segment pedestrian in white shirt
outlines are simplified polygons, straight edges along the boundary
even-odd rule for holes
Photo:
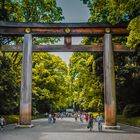
[[[5,120],[3,116],[0,116],[0,129],[3,130],[5,122]]]
[[[96,118],[96,120],[98,123],[98,130],[101,131],[102,131],[102,124],[103,118],[100,113],[99,114]]]

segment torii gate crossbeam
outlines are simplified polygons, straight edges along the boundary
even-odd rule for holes
[[[33,35],[34,36],[50,36],[48,37],[55,36],[59,37],[66,36],[104,36],[105,33],[109,32],[113,35],[117,36],[121,36],[128,35],[128,30],[126,29],[127,25],[127,23],[122,23],[114,26],[110,24],[88,23],[26,23],[22,22],[18,23],[14,22],[8,22],[0,21],[0,34],[4,36],[22,36],[27,33],[29,33]]]

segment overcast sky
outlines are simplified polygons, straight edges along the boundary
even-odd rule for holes
[[[83,4],[82,1],[78,0],[56,0],[56,1],[59,7],[60,5],[61,9],[62,7],[63,15],[65,18],[63,21],[64,22],[87,22],[89,17],[90,17],[88,7],[87,9],[86,5]],[[65,52],[59,52],[57,53],[52,53],[59,56],[64,60],[62,61],[64,61],[68,64],[70,58],[72,54],[73,53]],[[81,40],[81,38],[73,38],[73,44],[79,44]],[[63,40],[60,42],[58,43],[61,44],[62,44]]]
[[[87,7],[86,8],[86,4],[85,6],[82,1],[78,0],[56,0],[58,5],[58,6],[62,7],[63,13],[63,14],[65,18],[64,22],[87,22],[87,21],[89,17],[89,11]]]

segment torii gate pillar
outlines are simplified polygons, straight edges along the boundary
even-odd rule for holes
[[[112,35],[110,33],[106,33],[104,36],[104,103],[105,107],[104,105],[105,113],[105,127],[107,128],[112,127],[116,127],[116,92],[115,81],[114,64],[113,48],[112,43]]]
[[[21,87],[20,104],[20,124],[21,128],[22,126],[29,127],[27,126],[31,127],[31,123],[32,101],[31,102],[32,98],[32,35],[30,34],[25,34],[24,36],[23,51],[22,66],[22,70]]]

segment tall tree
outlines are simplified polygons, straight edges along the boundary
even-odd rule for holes
[[[34,54],[33,61],[33,92],[34,102],[36,102],[37,108],[40,109],[40,104],[41,102],[44,107],[40,111],[46,112],[47,111],[53,111],[67,106],[69,93],[67,89],[68,89],[68,84],[69,84],[67,80],[68,69],[65,63],[58,57],[48,54],[42,53],[41,55],[39,54]]]
[[[10,114],[17,113],[18,109],[18,104],[19,100],[18,102],[19,96],[19,89],[18,78],[15,71],[12,66],[12,62],[11,61],[8,57],[2,55],[4,54],[0,53],[0,114]]]
[[[71,79],[72,87],[71,85],[73,96],[73,100],[75,104],[75,106],[79,106],[81,110],[97,110],[101,111],[103,106],[102,105],[102,86],[96,74],[95,69],[94,57],[92,54],[88,53],[74,53],[71,58],[70,61],[70,74],[72,78]]]
[[[127,45],[131,47],[136,47],[136,45],[140,43],[140,40],[139,33],[138,33],[140,29],[139,20],[140,22],[140,1],[138,0],[101,0],[82,0],[89,8],[91,16],[89,19],[89,22],[102,22],[100,23],[107,22],[112,24],[116,24],[120,22],[125,21],[130,22],[128,29],[130,30],[130,34],[128,37],[128,41]]]
[[[113,38],[113,41],[121,43],[130,47],[136,48],[136,49],[135,53],[130,54],[130,53],[123,54],[117,53],[115,53],[115,70],[116,74],[118,98],[118,102],[124,102],[118,104],[124,104],[120,106],[121,110],[126,104],[131,103],[138,103],[139,101],[139,95],[137,92],[137,90],[135,91],[132,89],[138,89],[139,89],[138,85],[134,84],[133,83],[138,82],[139,76],[140,62],[139,64],[140,44],[140,38],[139,34],[140,26],[139,22],[140,16],[140,1],[138,0],[109,0],[83,0],[84,3],[86,3],[90,10],[91,16],[89,19],[89,22],[105,23],[106,22],[113,24],[115,24],[123,22],[128,22],[128,28],[130,31],[129,36],[126,38],[119,37],[115,38]],[[91,39],[93,38],[86,38],[83,43],[102,42],[101,38]],[[137,99],[131,100],[132,98],[132,93],[136,95],[134,96],[138,98]],[[97,55],[97,60],[101,60],[100,58],[103,56]],[[103,62],[99,61],[99,63],[96,61],[97,66],[101,64]],[[101,70],[98,72],[102,72]],[[125,95],[127,94],[128,96]]]
[[[1,1],[0,2],[0,10],[3,12],[0,12],[0,20],[10,21],[19,22],[44,22],[49,23],[61,21],[64,17],[62,15],[62,10],[61,8],[57,6],[57,4],[55,0],[18,0],[3,0]],[[9,65],[6,65],[6,66],[5,70],[11,68],[12,72],[9,71],[9,73],[5,71],[5,75],[2,76],[6,79],[10,78],[8,77],[12,77],[11,79],[16,82],[16,85],[17,89],[14,88],[14,81],[12,85],[12,81],[11,83],[11,90],[15,91],[15,95],[17,92],[19,97],[20,81],[21,75],[20,77],[21,65],[22,55],[18,53],[8,53],[5,55],[1,55],[1,59],[8,59],[9,61]],[[4,37],[0,37],[0,45],[12,43],[13,44],[20,43],[24,42],[22,38],[9,37],[7,38]],[[57,101],[54,101],[55,100],[55,96],[53,96],[53,100],[52,99],[53,104],[58,104],[58,101],[60,101],[58,107],[63,106],[59,96],[58,94],[59,90],[61,95],[64,92],[65,95],[65,89],[58,84],[58,89],[57,88],[57,84],[53,85],[57,91],[56,97]],[[44,38],[33,38],[35,44],[36,43],[46,43],[44,44],[54,43],[58,41],[58,39],[56,38],[52,38],[46,37]],[[43,89],[40,86],[42,85],[38,85],[38,81],[35,81],[37,85],[36,84],[37,88],[41,90],[40,98],[42,99],[42,103],[44,99],[43,96],[44,91],[47,95],[48,91],[52,94],[50,96],[55,94],[55,91],[50,92],[50,90],[52,84],[51,83],[49,88],[47,87]],[[4,94],[6,91],[6,94],[8,89],[3,88],[6,86],[4,80],[1,80],[1,89],[3,89],[0,93],[0,97],[3,96],[9,100],[9,97]],[[61,83],[60,75],[58,75],[61,74],[60,70],[57,76],[57,74],[51,77],[49,81],[59,82]],[[37,56],[44,57],[46,56],[43,54],[40,54]],[[60,60],[56,59],[57,62],[55,64],[58,62],[62,62]],[[46,59],[51,59],[51,57],[47,57],[47,53]],[[13,100],[14,102],[14,98],[12,98],[11,98],[11,104]],[[54,108],[57,108],[57,105],[54,105]],[[17,106],[18,105],[18,101],[16,101]],[[0,69],[0,72],[2,72],[2,69]],[[11,108],[7,108],[8,111]],[[46,71],[45,68],[42,70]],[[14,72],[14,76],[12,75]],[[44,78],[42,77],[40,76],[40,78]],[[62,78],[63,82],[64,78]],[[33,93],[35,93],[34,91],[33,89]],[[4,12],[5,16],[3,14]],[[41,67],[43,66],[38,66]],[[37,69],[36,72],[37,74]],[[39,70],[38,73],[39,75]],[[48,85],[49,87],[49,82]],[[14,97],[14,93],[13,96]]]
[[[61,21],[64,17],[62,15],[62,11],[61,7],[58,7],[56,1],[54,0],[16,0],[8,0],[0,2],[0,9],[5,12],[6,16],[3,16],[3,12],[0,13],[0,16],[1,20],[9,21],[22,22],[41,22],[50,23],[57,22]],[[58,39],[56,38],[45,37],[43,38],[34,38],[34,43],[45,43],[49,44],[50,42],[50,41],[54,43],[58,41]],[[15,37],[6,38],[2,37],[4,38],[0,38],[0,44],[10,43],[8,42],[12,41],[16,42],[14,43],[22,42],[22,40],[21,38],[15,39]]]

